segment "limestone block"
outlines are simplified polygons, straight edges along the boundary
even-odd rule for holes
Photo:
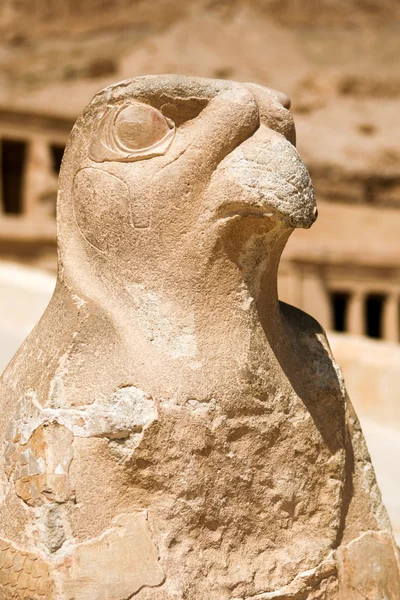
[[[42,319],[6,369],[0,381],[0,536],[1,540],[0,598],[59,600],[271,600],[347,600],[356,593],[378,600],[398,597],[399,573],[397,552],[363,435],[322,327],[308,315],[277,300],[277,271],[282,251],[294,227],[309,228],[318,216],[310,177],[295,148],[295,131],[285,95],[256,85],[170,75],[133,78],[105,89],[92,100],[72,131],[61,169],[58,200],[58,278],[55,293]]]

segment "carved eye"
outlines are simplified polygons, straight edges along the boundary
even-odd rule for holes
[[[139,160],[165,154],[174,137],[175,127],[173,122],[156,109],[143,103],[135,102],[119,107],[109,107],[100,119],[94,132],[94,136],[90,146],[89,157],[96,162],[113,161],[122,161],[127,162]]]

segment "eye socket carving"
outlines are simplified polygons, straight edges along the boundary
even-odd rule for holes
[[[109,107],[98,122],[89,151],[89,157],[96,162],[114,161],[125,162],[130,162],[149,158],[165,154],[169,147],[175,134],[175,126],[172,120],[167,118],[159,111],[153,107],[139,102],[131,102],[131,103],[115,107]]]

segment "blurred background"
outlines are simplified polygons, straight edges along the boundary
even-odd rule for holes
[[[295,231],[284,254],[279,275],[280,297],[314,315],[327,330],[336,359],[342,365],[349,393],[358,411],[398,540],[400,535],[400,112],[400,2],[396,0],[166,0],[1,0],[0,7],[0,372],[42,314],[54,287],[56,265],[55,210],[58,174],[65,145],[73,123],[93,94],[112,82],[141,74],[175,73],[251,81],[282,90],[291,97],[298,135],[298,149],[313,177],[321,216],[310,231]]]

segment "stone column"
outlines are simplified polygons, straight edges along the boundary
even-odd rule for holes
[[[400,298],[399,294],[394,292],[388,295],[384,304],[383,319],[383,338],[387,341],[397,342],[400,341],[399,337],[400,321]]]
[[[346,331],[353,334],[358,335],[365,335],[365,294],[360,291],[355,291],[350,297],[346,320]]]
[[[57,177],[53,170],[51,153],[48,141],[40,137],[36,137],[31,139],[28,146],[24,175],[23,206],[24,215],[31,216],[39,212],[43,212],[40,202],[40,198],[48,197],[53,191],[56,195],[57,183]]]

